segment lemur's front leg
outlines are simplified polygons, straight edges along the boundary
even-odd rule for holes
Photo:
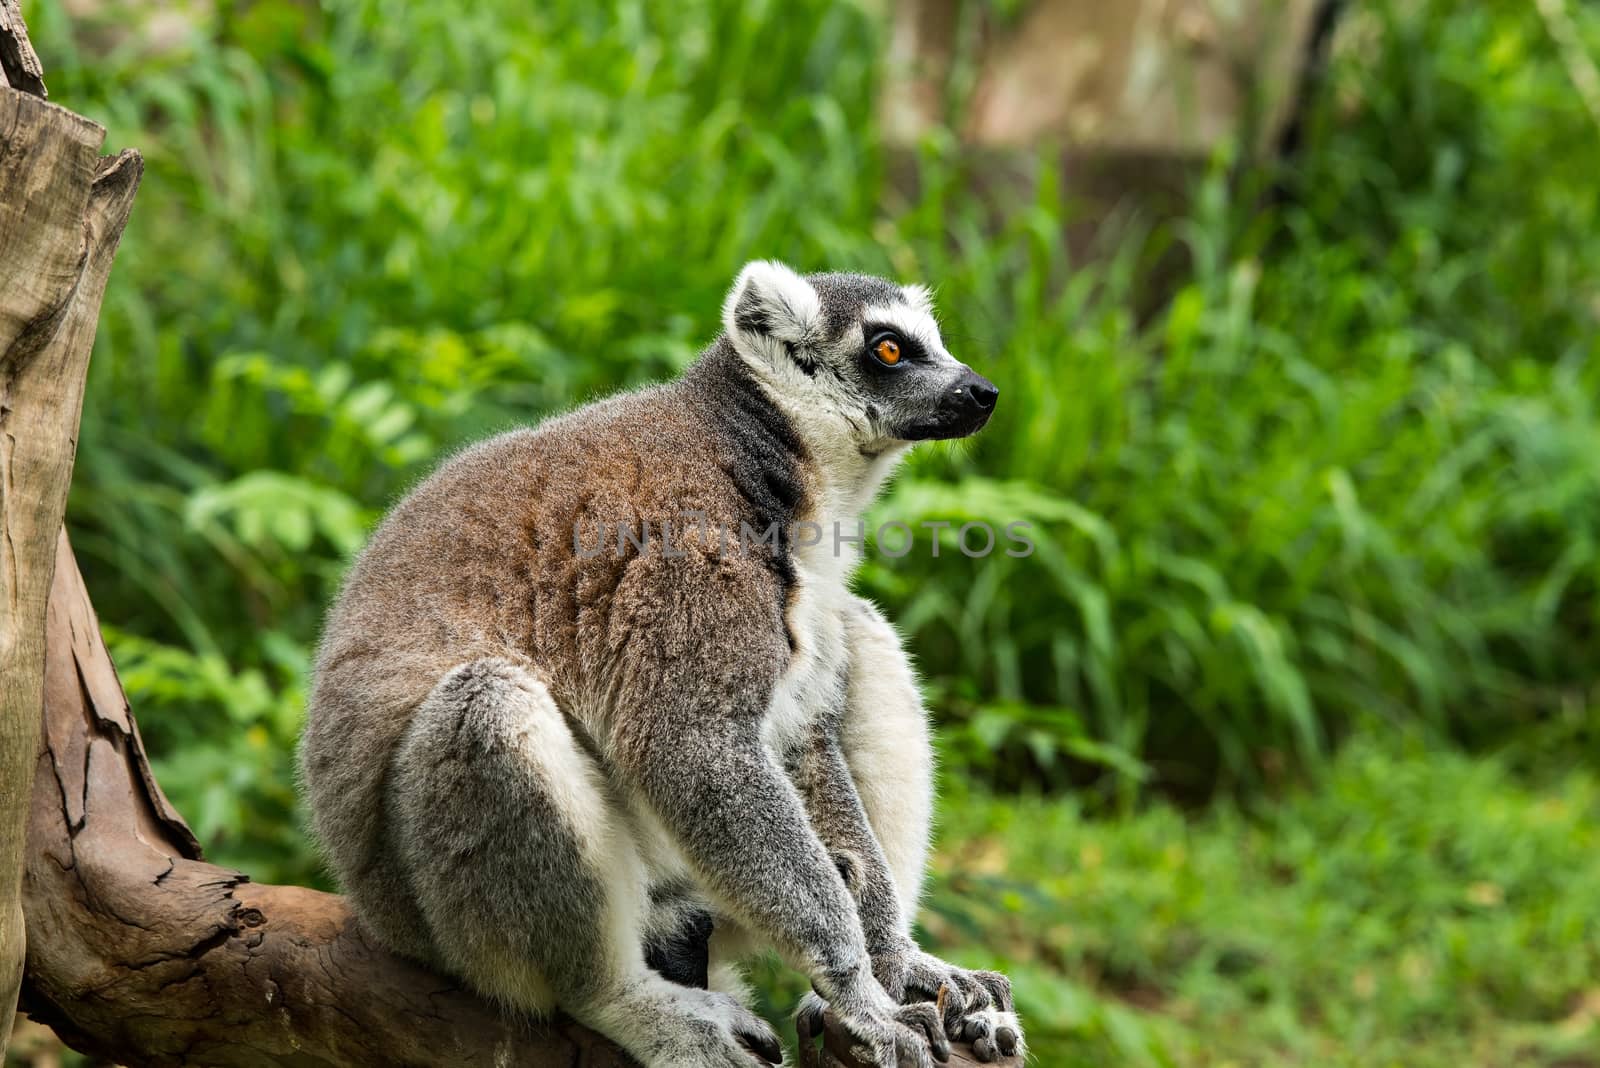
[[[803,796],[814,827],[839,866],[856,900],[876,975],[890,993],[903,1001],[935,1000],[942,1004],[948,1036],[971,1042],[981,1060],[1023,1049],[1022,1031],[1015,1016],[1009,981],[999,973],[961,969],[922,951],[910,937],[930,830],[933,756],[924,711],[911,667],[893,629],[869,602],[855,598],[845,618],[851,658],[844,681],[842,706],[819,722],[805,749],[792,760],[791,772]]]
[[[825,729],[819,729],[791,767],[791,773],[806,803],[811,822],[855,898],[875,976],[890,995],[903,1003],[933,1001],[942,1009],[943,1025],[949,1038],[971,1042],[980,1060],[991,1061],[998,1055],[1010,1056],[1023,1048],[1023,1035],[1015,1014],[1009,981],[1000,973],[962,969],[920,950],[910,936],[898,892],[884,853],[869,824],[838,742]],[[801,1011],[813,1017],[822,1007],[812,998]]]
[[[780,628],[759,628],[769,607],[741,585],[738,569],[692,555],[658,567],[637,566],[618,590],[611,625],[627,627],[614,679],[627,713],[615,719],[605,745],[621,783],[651,810],[720,910],[766,938],[809,976],[858,1045],[859,1057],[877,1068],[928,1067],[949,1056],[949,1043],[932,1006],[900,1004],[877,981],[854,902],[811,825],[796,789],[767,749],[761,729],[789,648]],[[732,648],[701,639],[704,634],[746,634],[746,641]],[[692,601],[683,591],[699,587]]]

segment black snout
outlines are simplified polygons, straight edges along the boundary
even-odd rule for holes
[[[965,371],[950,388],[941,405],[945,412],[952,431],[951,436],[963,437],[975,433],[986,424],[995,407],[999,391],[993,383],[969,369]]]
[[[975,373],[970,372],[966,383],[957,386],[956,392],[961,392],[963,388],[969,390],[973,400],[980,409],[991,410],[995,405],[999,391],[993,383]]]
[[[956,378],[940,392],[925,396],[927,400],[919,400],[919,405],[927,405],[922,415],[899,428],[894,436],[907,441],[960,438],[976,433],[987,423],[996,405],[999,390],[993,383],[969,369],[963,368]]]

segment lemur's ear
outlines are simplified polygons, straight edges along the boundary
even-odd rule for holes
[[[730,338],[742,352],[775,358],[781,355],[791,356],[821,336],[821,308],[818,294],[811,284],[790,268],[776,261],[757,260],[747,264],[736,279],[723,305],[723,324]]]

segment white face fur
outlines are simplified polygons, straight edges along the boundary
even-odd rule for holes
[[[790,417],[809,449],[830,469],[848,471],[880,466],[872,461],[891,457],[916,440],[959,437],[975,432],[986,422],[998,390],[955,358],[945,349],[926,289],[853,274],[800,275],[779,262],[754,260],[741,271],[723,306],[723,323],[732,345],[772,397]]]

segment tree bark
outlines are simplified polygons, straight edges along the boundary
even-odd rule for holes
[[[19,881],[25,847],[26,804],[37,746],[44,659],[44,622],[59,530],[72,469],[85,376],[106,278],[143,168],[137,152],[102,160],[98,150],[105,133],[99,126],[43,101],[39,68],[12,0],[0,2],[0,146],[0,680],[0,890],[0,1051],[9,1035],[26,953]]]
[[[1271,146],[1273,132],[1282,127],[1316,0],[1240,0],[1226,5],[1204,0],[1035,0],[1001,10],[954,0],[897,0],[890,5],[891,35],[879,113],[889,143],[908,147],[938,128],[950,127],[970,146],[997,150],[1064,141],[1069,157],[1205,159],[1222,141],[1239,138],[1246,153]]]
[[[0,88],[14,88],[42,98],[48,96],[43,80],[43,68],[31,46],[21,14],[18,0],[0,0]]]

